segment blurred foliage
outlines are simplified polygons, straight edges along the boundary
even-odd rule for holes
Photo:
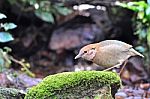
[[[64,15],[64,16],[69,14],[72,13],[72,10],[66,7],[65,6],[63,3],[57,3],[53,4],[50,0],[7,0],[11,3],[9,4],[15,4],[20,6],[22,11],[32,11],[30,10],[34,11],[35,15],[44,21],[48,22],[53,23],[55,22],[55,18],[54,17],[58,15]]]
[[[12,29],[16,28],[16,25],[13,23],[1,23],[0,26],[0,30],[5,29],[4,30],[6,31],[4,33],[4,31],[2,32],[0,31],[0,42],[5,42],[12,41],[14,39],[10,33],[8,32],[6,32],[10,29]],[[7,18],[4,14],[0,13],[0,19]]]
[[[118,5],[122,7],[127,8],[135,12],[135,16],[133,17],[133,21],[135,24],[134,23],[135,27],[135,35],[138,35],[138,45],[140,45],[135,48],[140,51],[140,52],[144,54],[146,62],[146,65],[148,65],[150,61],[150,0],[147,0],[147,2],[143,1],[133,2],[123,3],[117,2],[117,6]]]
[[[19,61],[15,59],[10,55],[8,53],[12,51],[12,49],[8,47],[3,47],[5,48],[0,48],[0,72],[2,72],[6,70],[6,68],[9,68],[12,62],[12,61],[19,64],[24,68],[21,69],[31,76],[33,76],[35,75],[31,72],[30,72],[28,68],[30,67],[30,64],[26,63],[25,62],[24,60],[20,61]],[[14,39],[10,33],[9,34],[8,30],[13,29],[17,27],[18,26],[13,23],[1,23],[0,26],[0,31],[1,29],[0,34],[0,43],[3,43],[8,42],[14,40]],[[4,14],[0,13],[0,19],[7,18]]]
[[[8,56],[8,52],[12,51],[11,50],[10,48],[6,47],[5,46],[2,50],[0,47],[0,72],[3,72],[6,68],[7,67],[8,69],[9,65],[10,67],[11,61]]]
[[[14,39],[10,33],[8,31],[9,29],[13,29],[17,27],[16,26],[14,23],[1,23],[0,26],[0,31],[1,29],[0,34],[0,43],[4,43],[10,41],[12,41]],[[9,67],[11,63],[11,61],[8,56],[8,53],[11,52],[11,49],[7,47],[2,48],[4,49],[0,48],[0,72],[2,72],[7,68],[5,67]],[[6,15],[5,15],[1,13],[0,14],[0,19],[7,18]],[[4,28],[5,31],[3,31]]]

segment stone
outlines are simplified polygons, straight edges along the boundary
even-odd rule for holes
[[[25,99],[64,99],[83,99],[87,97],[91,98],[90,99],[95,97],[96,96],[114,97],[114,95],[117,91],[120,86],[120,78],[117,74],[113,72],[95,71],[81,71],[77,72],[66,72],[48,76],[49,77],[44,78],[44,80],[36,86],[31,88],[27,93],[25,97]],[[113,98],[108,98],[111,99]]]

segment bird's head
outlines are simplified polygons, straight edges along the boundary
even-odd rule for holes
[[[75,59],[82,58],[87,60],[92,61],[92,60],[95,56],[97,51],[96,52],[97,44],[90,44],[88,45],[87,45],[82,48],[81,49],[78,54],[75,58]]]

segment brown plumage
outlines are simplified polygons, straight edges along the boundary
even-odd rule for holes
[[[80,49],[79,54],[74,58],[76,59],[81,57],[82,58],[93,62],[101,66],[103,66],[109,68],[114,67],[112,66],[120,65],[128,59],[129,57],[138,55],[139,56],[144,57],[144,56],[135,50],[134,51],[133,46],[128,44],[121,41],[115,40],[106,40],[98,43],[92,44],[87,45]]]

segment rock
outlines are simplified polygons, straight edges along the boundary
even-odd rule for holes
[[[11,85],[11,83],[7,77],[8,76],[4,73],[0,73],[0,86],[7,87],[10,85]]]
[[[124,99],[137,99],[133,97],[135,96],[131,96]]]
[[[40,78],[33,78],[25,74],[20,74],[19,76],[18,74],[18,79],[22,81],[24,84],[24,85],[26,88],[31,87],[36,85],[43,80]]]
[[[134,99],[141,99],[143,98],[139,96],[135,96]]]
[[[137,56],[129,58],[129,60],[123,72],[121,76],[121,77],[123,80],[125,84],[129,85],[133,85],[137,83],[140,83],[144,81],[147,81],[148,77],[148,75],[144,68],[144,66],[143,59],[141,57]],[[146,87],[147,86],[148,88],[149,85],[144,85],[141,87]]]
[[[116,98],[114,99],[150,99],[150,93],[149,89],[143,89],[139,88],[142,86],[135,86],[137,87],[129,86],[125,86],[120,89],[118,91],[115,96]],[[146,83],[143,85],[147,85],[150,83]],[[125,94],[127,95],[124,95]],[[124,97],[125,96],[127,97]]]
[[[90,99],[98,95],[99,96],[113,97],[112,96],[114,97],[114,93],[116,93],[118,88],[120,87],[120,78],[116,73],[112,72],[94,71],[81,71],[77,72],[66,72],[48,76],[40,83],[37,86],[30,88],[25,97],[25,99],[53,99],[57,98],[66,99],[83,99],[87,97],[91,98]],[[112,98],[108,98],[110,99]]]
[[[104,39],[104,35],[97,25],[95,24],[91,24],[85,23],[87,24],[75,24],[69,27],[61,27],[54,31],[51,37],[51,39],[49,43],[49,48],[53,50],[57,50],[55,51],[60,52],[65,49],[71,49],[80,47],[86,44],[92,43],[95,39],[95,38],[99,37],[99,41]]]
[[[12,88],[4,88],[0,87],[0,99],[24,99],[25,93],[20,91],[20,90]]]
[[[147,84],[140,84],[140,88],[145,89],[149,89],[150,87],[150,83],[145,83]]]
[[[31,77],[24,73],[19,72],[12,69],[8,71],[5,73],[5,74],[10,83],[11,84],[7,84],[8,87],[11,87],[16,88],[22,90],[24,90],[25,92],[26,88],[28,88],[36,85],[41,81],[43,80],[40,78],[35,78]]]
[[[119,92],[115,94],[115,99],[123,99],[127,97],[127,94],[124,92]]]

